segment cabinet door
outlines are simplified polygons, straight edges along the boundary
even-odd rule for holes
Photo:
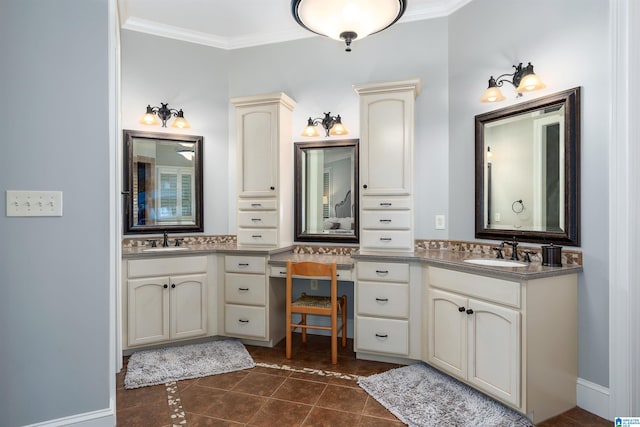
[[[166,341],[170,339],[169,326],[170,322],[169,309],[169,277],[149,277],[151,278],[134,279],[128,280],[128,345],[133,346]]]
[[[360,182],[362,186],[361,196],[390,195],[411,195],[411,172],[413,135],[414,95],[413,91],[365,95],[361,97],[361,114],[362,118],[360,148]]]
[[[429,328],[429,352],[428,359],[430,363],[452,374],[464,379],[467,373],[467,316],[466,312],[467,306],[467,298],[435,289],[431,289],[428,296],[430,317]]]
[[[170,277],[171,299],[171,322],[170,335],[172,339],[179,339],[197,336],[205,335],[207,328],[207,299],[206,295],[207,285],[207,278],[206,274],[196,274],[190,275],[174,276]]]
[[[238,133],[239,184],[238,197],[262,197],[275,196],[277,175],[278,143],[278,108],[276,104],[237,108]]]
[[[484,391],[516,406],[520,406],[520,316],[518,311],[472,299],[470,299],[468,306],[474,312],[468,316],[469,327],[468,338],[469,357],[468,364],[468,381],[479,389]]]

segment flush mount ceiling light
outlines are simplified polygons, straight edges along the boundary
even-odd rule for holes
[[[340,115],[335,116],[331,116],[330,113],[324,113],[324,117],[312,119],[310,116],[307,124],[301,135],[308,137],[317,137],[320,135],[316,126],[321,124],[325,131],[327,137],[333,136],[345,135],[349,133],[342,123]]]
[[[146,108],[146,114],[141,118],[141,123],[149,125],[159,125],[158,117],[162,122],[162,127],[166,127],[166,122],[173,116],[177,118],[173,122],[172,127],[181,128],[189,128],[190,126],[184,117],[182,109],[178,110],[168,108],[168,103],[161,103],[161,107],[153,106],[152,108],[149,104]]]
[[[523,92],[529,92],[545,88],[546,86],[534,72],[533,66],[530,61],[527,66],[523,67],[521,62],[519,65],[512,65],[515,70],[513,73],[500,75],[496,80],[492,75],[488,83],[488,87],[481,98],[480,102],[498,102],[506,99],[499,89],[505,81],[511,84],[516,88],[517,97],[521,97]]]
[[[361,39],[369,35],[383,30],[394,24],[403,15],[407,4],[407,0],[291,0],[291,12],[298,24],[311,32],[345,42],[347,52],[351,51],[351,42],[356,39]]]

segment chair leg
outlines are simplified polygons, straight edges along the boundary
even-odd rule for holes
[[[337,337],[338,333],[337,322],[337,315],[332,315],[331,318],[331,364],[337,364]]]
[[[291,359],[292,355],[292,327],[291,316],[289,315],[286,319],[286,359]]]
[[[342,348],[346,347],[347,341],[347,314],[346,310],[347,306],[347,299],[346,295],[341,296],[342,324]]]
[[[303,328],[305,327],[299,329],[301,329],[302,341],[302,343],[306,343],[307,341],[307,328]],[[301,316],[301,320],[300,324],[302,325],[306,325],[307,323],[307,319],[306,314],[302,313]]]

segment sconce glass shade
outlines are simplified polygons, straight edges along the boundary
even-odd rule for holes
[[[361,39],[373,33],[381,31],[395,23],[403,14],[406,8],[406,0],[292,0],[291,5],[292,14],[297,22],[306,29],[318,34],[326,36],[336,40],[345,40],[345,33],[356,33],[349,36],[353,39]]]
[[[522,78],[516,90],[516,92],[520,93],[525,92],[529,92],[545,88],[546,86],[541,80],[534,72],[523,77]]]
[[[179,128],[190,128],[190,125],[186,120],[183,115],[183,113],[182,109],[180,109],[177,114],[177,116],[172,125],[172,127]]]
[[[301,136],[310,137],[316,137],[320,136],[318,131],[316,127],[313,122],[313,119],[309,118],[307,126],[304,129],[301,135]]]
[[[336,118],[336,122],[335,123],[331,128],[329,134],[332,136],[346,135],[349,132],[347,130],[341,122],[341,118],[339,114]]]
[[[154,113],[151,106],[149,104],[146,109],[146,112],[140,121],[141,123],[149,125],[158,125],[160,124],[159,120],[155,114]]]
[[[480,100],[481,102],[488,103],[493,102],[497,102],[501,101],[505,99],[504,95],[502,94],[500,90],[497,86],[493,86],[486,89]]]

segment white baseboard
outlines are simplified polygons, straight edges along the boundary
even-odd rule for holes
[[[578,377],[577,386],[577,406],[587,411],[606,419],[610,419],[609,408],[610,393],[608,388],[602,386]]]
[[[112,427],[116,426],[116,416],[113,408],[107,408],[107,409],[80,414],[62,418],[29,425],[24,427],[56,427],[65,426],[88,427]]]

